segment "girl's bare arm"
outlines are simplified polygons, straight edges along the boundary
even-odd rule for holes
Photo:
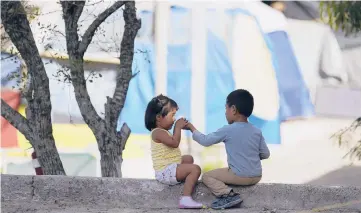
[[[180,128],[176,126],[174,128],[173,136],[170,135],[165,131],[158,129],[153,132],[152,137],[153,141],[160,143],[162,143],[168,146],[173,148],[177,148],[179,146],[181,138],[181,128]]]

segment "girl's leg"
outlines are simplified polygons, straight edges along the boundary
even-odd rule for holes
[[[183,193],[184,196],[191,196],[191,195],[196,184],[197,183],[201,173],[201,169],[198,165],[192,164],[179,164],[176,171],[176,177],[178,182],[186,180],[185,181]]]
[[[185,155],[181,157],[183,158],[182,159],[181,164],[193,164],[194,162],[194,160],[192,156],[190,155]]]
[[[201,170],[199,166],[194,164],[179,164],[176,171],[176,175],[177,181],[181,181],[185,180],[184,188],[183,191],[183,195],[179,202],[179,207],[182,208],[202,208],[203,206],[202,204],[197,202],[193,200],[191,196],[199,177],[201,173]]]

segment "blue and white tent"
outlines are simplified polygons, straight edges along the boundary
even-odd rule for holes
[[[242,88],[248,89],[255,97],[255,107],[254,112],[250,119],[251,123],[260,128],[269,144],[280,144],[280,122],[293,117],[305,117],[314,115],[314,108],[310,99],[308,90],[304,82],[285,29],[286,21],[282,14],[259,2],[248,2],[238,8],[209,8],[205,10],[205,25],[198,25],[198,34],[202,34],[201,28],[205,28],[204,70],[195,70],[196,65],[192,61],[196,53],[194,45],[201,45],[192,38],[197,34],[191,30],[197,30],[193,23],[196,16],[192,16],[192,9],[185,7],[171,6],[169,17],[169,31],[168,35],[166,79],[162,82],[158,82],[155,45],[152,36],[154,22],[153,11],[141,11],[142,25],[136,45],[137,52],[134,59],[134,73],[140,71],[138,75],[131,81],[125,106],[118,123],[127,122],[134,134],[143,134],[148,133],[144,126],[144,111],[149,100],[156,95],[156,87],[160,84],[166,84],[166,94],[176,100],[180,107],[179,113],[195,123],[199,123],[204,125],[201,129],[207,133],[214,131],[227,123],[224,114],[224,107],[226,96],[235,89]],[[204,73],[203,80],[199,77],[199,72]],[[198,67],[203,68],[199,64],[203,61],[197,61]],[[198,76],[198,83],[193,80]],[[198,50],[197,54],[201,54]]]

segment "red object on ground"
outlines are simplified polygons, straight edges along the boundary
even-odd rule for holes
[[[1,117],[1,148],[14,148],[18,147],[18,143],[17,132],[16,128],[11,125],[5,118]],[[18,109],[20,105],[21,98],[20,97],[20,93],[2,88],[1,94],[1,98],[9,105],[15,110],[19,110]]]
[[[32,161],[34,169],[35,169],[36,175],[43,175],[43,171],[37,159],[37,157],[35,151],[34,151],[31,156],[32,156]]]

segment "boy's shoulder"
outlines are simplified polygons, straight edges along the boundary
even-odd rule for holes
[[[260,128],[257,127],[250,123],[249,124],[250,128],[252,128],[255,132],[260,133],[262,132]]]
[[[233,124],[225,125],[230,127],[229,128],[233,129],[233,131],[240,131],[244,130],[246,132],[250,134],[262,134],[262,133],[261,129],[257,128],[257,127],[250,123],[234,123]]]

